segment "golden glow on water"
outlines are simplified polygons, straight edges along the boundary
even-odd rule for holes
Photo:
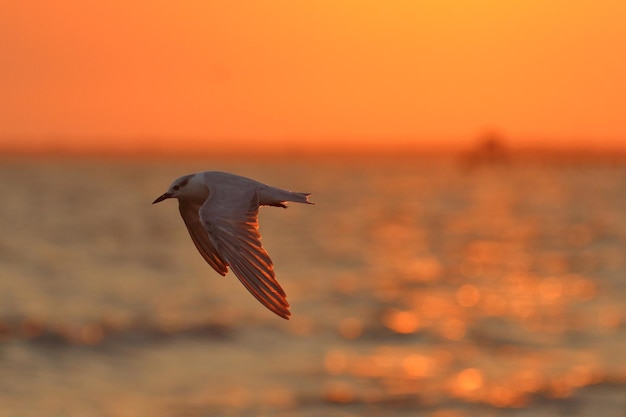
[[[404,347],[390,346],[375,348],[368,352],[346,349],[330,352],[325,359],[327,372],[345,382],[354,376],[353,390],[341,396],[342,401],[365,401],[367,389],[374,387],[398,398],[418,398],[418,403],[431,401],[443,392],[464,402],[485,404],[497,408],[529,407],[537,396],[557,399],[570,397],[579,389],[598,383],[608,371],[599,354],[589,349],[561,349],[555,341],[575,332],[617,331],[623,329],[624,313],[621,307],[599,304],[594,264],[588,255],[584,264],[577,251],[587,251],[599,234],[588,224],[580,223],[552,231],[553,220],[539,226],[540,217],[518,220],[512,212],[517,197],[505,187],[488,188],[486,182],[476,197],[474,210],[446,226],[452,235],[475,234],[483,237],[469,238],[449,252],[437,250],[431,234],[400,210],[392,211],[378,218],[381,223],[372,224],[372,256],[368,259],[377,273],[342,283],[340,288],[349,288],[350,293],[361,294],[364,289],[370,290],[386,308],[379,313],[379,325],[407,341]],[[374,323],[347,318],[340,322],[343,337],[355,342],[382,332]],[[560,190],[537,196],[546,204],[560,206],[567,198]],[[540,250],[534,246],[543,232],[564,247]],[[624,266],[624,256],[611,253],[613,265]],[[531,340],[546,347],[533,350],[524,340]],[[402,192],[409,185],[398,183],[396,192]]]
[[[346,353],[340,350],[327,351],[324,359],[324,363],[326,371],[331,374],[339,374],[343,372],[346,368],[348,363],[348,359]]]
[[[348,165],[269,167],[242,164],[241,172],[257,170],[271,182],[293,169],[304,190],[316,192],[314,211],[261,209],[263,237],[295,315],[289,322],[278,321],[253,301],[232,275],[223,279],[209,271],[195,251],[176,213],[145,210],[154,193],[186,166],[120,167],[61,164],[4,172],[22,186],[0,183],[10,197],[1,208],[0,258],[0,372],[12,383],[0,391],[2,410],[21,410],[35,395],[49,412],[24,415],[64,414],[64,407],[78,401],[82,414],[96,406],[109,416],[147,415],[160,417],[172,410],[181,415],[333,415],[360,416],[424,414],[429,417],[505,416],[520,406],[524,415],[550,415],[556,408],[579,404],[595,411],[621,407],[626,368],[622,361],[626,312],[622,281],[626,264],[623,206],[623,168],[558,169],[517,167],[467,172],[445,164]],[[80,216],[68,208],[78,200],[90,215]],[[103,205],[102,196],[124,195]]]
[[[357,393],[352,385],[347,383],[334,382],[329,384],[326,388],[324,395],[325,400],[334,403],[349,403],[354,401],[357,397]]]
[[[482,388],[484,383],[483,378],[484,378],[481,371],[475,368],[469,368],[459,372],[451,382],[451,389],[454,395],[458,397],[466,397],[471,400],[480,398]]]
[[[420,320],[414,312],[408,311],[403,311],[392,309],[386,312],[384,320],[385,325],[397,333],[405,334],[414,333],[420,326]]]
[[[563,286],[560,279],[553,277],[546,277],[540,282],[539,287],[539,291],[542,297],[547,300],[555,300],[561,296],[563,291]]]
[[[340,323],[339,327],[339,331],[342,337],[346,339],[354,339],[360,336],[363,330],[363,324],[359,319],[351,317],[343,319]]]
[[[414,393],[418,395],[423,392],[425,387],[413,388],[413,380],[425,380],[430,389],[443,383],[451,396],[472,402],[484,402],[497,407],[522,407],[530,401],[529,395],[541,392],[548,397],[561,398],[570,396],[575,389],[596,383],[601,375],[593,357],[579,358],[590,362],[572,366],[571,368],[546,374],[545,369],[552,359],[550,355],[520,357],[519,361],[512,357],[505,370],[474,367],[463,368],[456,370],[454,355],[463,356],[462,348],[451,355],[443,350],[420,353],[411,353],[409,348],[384,348],[371,355],[362,356],[341,351],[332,351],[327,354],[325,362],[327,372],[333,375],[353,375],[359,378],[378,379],[397,395],[401,393]],[[333,401],[341,402],[356,401],[359,394],[344,383],[331,386]],[[489,360],[486,356],[482,360]]]
[[[424,378],[433,376],[436,369],[435,359],[424,355],[418,354],[410,354],[403,359],[402,364],[406,372],[409,377],[418,378]]]
[[[408,260],[404,269],[409,279],[421,282],[431,282],[436,281],[440,278],[442,271],[442,267],[438,259],[434,256],[430,255],[419,257]]]
[[[601,308],[598,314],[598,321],[600,325],[606,328],[613,329],[617,329],[622,325],[623,321],[623,312],[616,306],[606,306]]]
[[[456,292],[456,298],[459,304],[464,307],[471,307],[477,304],[480,298],[480,293],[478,289],[474,285],[468,284],[463,284]]]
[[[465,336],[466,330],[466,325],[464,321],[460,319],[456,318],[452,318],[448,320],[446,320],[442,323],[442,333],[444,337],[448,339],[453,341],[457,341],[461,340]]]

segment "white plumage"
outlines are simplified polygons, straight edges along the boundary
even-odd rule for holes
[[[177,198],[181,215],[196,247],[205,260],[221,275],[226,275],[229,267],[246,288],[264,305],[279,316],[288,319],[291,314],[285,293],[276,279],[272,261],[260,241],[261,237],[258,231],[258,214],[259,206],[267,206],[286,207],[287,201],[311,204],[308,200],[309,193],[293,192],[270,186],[248,178],[224,172],[214,171],[207,171],[180,177],[173,182],[167,192],[157,198],[153,204],[169,198]]]

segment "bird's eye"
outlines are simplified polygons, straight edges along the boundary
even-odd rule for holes
[[[173,190],[177,191],[177,189],[178,191],[180,187],[177,185],[173,187]]]

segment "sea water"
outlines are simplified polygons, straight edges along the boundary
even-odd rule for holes
[[[153,416],[418,416],[441,417],[489,416],[624,416],[626,405],[626,165],[606,164],[507,162],[469,167],[454,158],[290,158],[125,159],[63,158],[4,158],[0,165],[0,416]],[[151,206],[177,176],[203,170],[226,170],[294,191],[310,192],[314,206],[293,204],[287,209],[265,207],[260,210],[261,240],[273,259],[278,280],[286,291],[294,317],[286,322],[259,305],[231,273],[222,278],[205,263],[192,244],[173,199]]]

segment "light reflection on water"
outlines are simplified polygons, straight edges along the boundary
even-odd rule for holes
[[[626,383],[626,366],[619,360],[626,345],[625,322],[626,167],[521,164],[466,171],[448,160],[392,161],[308,161],[304,164],[239,161],[181,161],[175,164],[92,161],[25,161],[4,162],[0,194],[12,197],[2,206],[0,248],[0,367],[5,382],[0,383],[0,407],[17,415],[49,414],[126,416],[141,415],[388,415],[469,416],[487,409],[489,415],[552,415],[571,414],[570,399],[583,405],[573,415],[621,415],[626,403],[621,394]],[[202,261],[191,244],[174,205],[154,207],[149,204],[177,175],[208,168],[230,170],[281,186],[312,192],[316,207],[293,205],[289,210],[262,209],[260,223],[265,242],[293,308],[294,319],[286,323],[266,312],[232,279],[218,277]]]

